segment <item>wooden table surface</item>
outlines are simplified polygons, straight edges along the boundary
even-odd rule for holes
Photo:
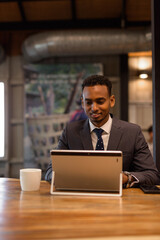
[[[130,239],[135,239],[135,236],[149,236],[144,239],[160,239],[160,194],[145,194],[139,189],[124,189],[122,197],[88,197],[66,196],[54,196],[50,195],[50,184],[44,181],[41,182],[40,191],[34,192],[23,192],[20,188],[20,183],[18,179],[14,179],[0,178],[0,240],[10,240],[14,239],[18,240],[31,239],[78,239],[82,238],[87,239],[111,239]]]

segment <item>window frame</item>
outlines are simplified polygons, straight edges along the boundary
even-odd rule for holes
[[[8,140],[8,111],[7,113],[8,105],[8,93],[7,82],[1,79],[0,78],[0,83],[1,81],[4,85],[4,156],[2,157],[0,157],[0,162],[3,161],[7,161],[8,157],[8,144],[7,146]]]

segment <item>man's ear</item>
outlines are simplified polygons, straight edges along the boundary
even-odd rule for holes
[[[81,105],[84,110],[84,104],[83,97],[81,97]]]
[[[115,96],[113,94],[110,98],[110,107],[113,108],[115,104]]]

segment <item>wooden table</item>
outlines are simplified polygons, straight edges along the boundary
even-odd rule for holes
[[[145,194],[139,189],[129,189],[123,190],[123,197],[94,197],[60,196],[53,196],[49,194],[50,184],[44,181],[41,182],[40,192],[23,192],[20,188],[20,183],[18,179],[14,179],[0,178],[0,239],[5,240],[19,239],[23,240],[38,239],[76,239],[80,238],[91,239],[109,239],[112,237],[119,237],[111,239],[135,239],[135,236],[149,236],[143,239],[160,239],[160,195],[156,194]]]

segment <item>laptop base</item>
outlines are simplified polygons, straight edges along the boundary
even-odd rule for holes
[[[66,191],[60,190],[56,190],[54,186],[55,173],[56,172],[52,171],[52,178],[50,192],[53,195],[57,195],[74,196],[95,196],[112,197],[121,197],[122,195],[122,173],[120,173],[119,190],[119,192],[113,193],[105,192],[101,193],[103,192],[84,192],[73,190],[75,191],[64,190]]]

